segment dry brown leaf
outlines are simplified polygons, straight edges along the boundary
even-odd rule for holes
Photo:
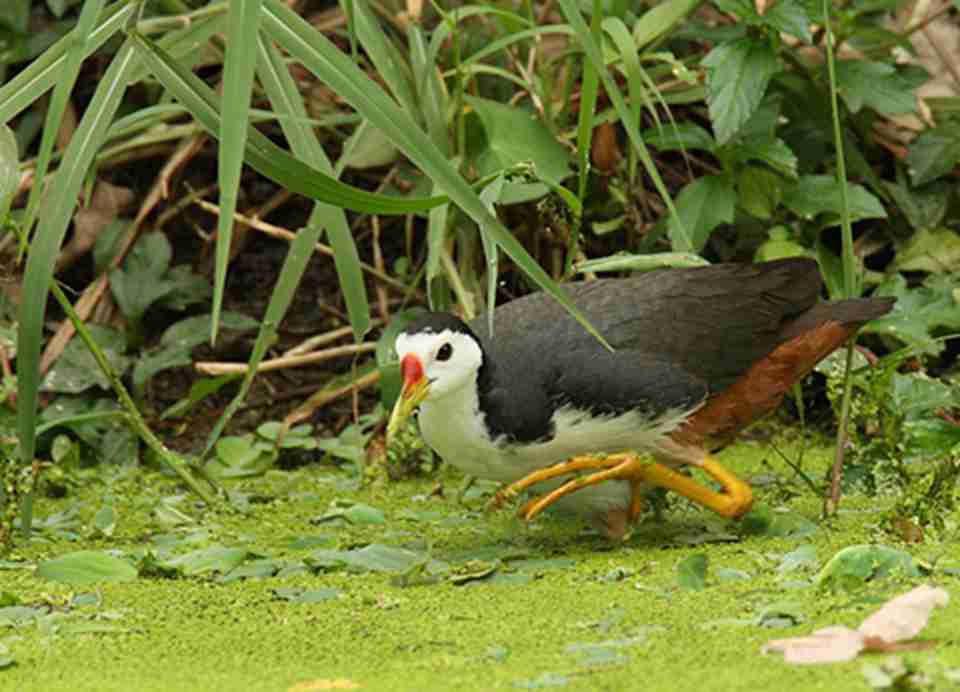
[[[287,692],[313,692],[319,690],[349,690],[361,688],[359,684],[349,679],[341,678],[336,679],[318,679],[300,682],[289,688]]]
[[[926,626],[935,606],[946,607],[949,597],[944,589],[922,585],[889,601],[862,623],[858,630],[865,638],[875,638],[888,643],[899,642],[915,638]]]
[[[924,642],[907,642],[925,629],[934,607],[947,605],[950,596],[944,589],[923,585],[892,599],[864,621],[856,631],[839,625],[818,630],[808,636],[773,640],[764,645],[763,652],[778,651],[783,653],[785,662],[797,664],[816,664],[848,661],[852,660],[863,651],[888,651],[926,646]]]

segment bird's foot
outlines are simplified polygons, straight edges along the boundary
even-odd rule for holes
[[[596,473],[571,479],[554,490],[527,502],[518,512],[521,517],[530,520],[559,499],[584,488],[611,480],[627,481],[631,483],[631,502],[626,514],[628,525],[638,517],[642,509],[642,486],[653,485],[669,489],[725,517],[731,518],[743,516],[752,506],[752,492],[749,485],[728,471],[710,456],[704,454],[697,465],[722,485],[724,491],[718,492],[706,487],[658,462],[642,458],[634,453],[627,452],[603,456],[589,456],[575,457],[565,462],[536,471],[500,490],[491,503],[496,508],[535,484],[567,475],[574,472],[592,470]]]

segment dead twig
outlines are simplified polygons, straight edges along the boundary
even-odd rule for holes
[[[269,371],[303,366],[325,361],[342,356],[373,352],[376,348],[376,343],[362,343],[337,347],[295,356],[286,356],[262,361],[257,369],[257,374]],[[234,363],[203,361],[194,364],[195,369],[204,374],[215,376],[229,374],[245,374],[248,370],[248,365],[244,363]]]

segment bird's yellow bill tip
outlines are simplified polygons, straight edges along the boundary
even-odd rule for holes
[[[429,382],[424,376],[414,381],[406,381],[399,397],[393,408],[387,427],[387,445],[389,446],[393,437],[429,393]]]

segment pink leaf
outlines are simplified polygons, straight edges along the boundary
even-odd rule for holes
[[[885,603],[877,612],[867,618],[856,631],[842,626],[834,626],[815,631],[810,636],[773,640],[763,646],[763,652],[776,651],[783,652],[785,662],[797,664],[814,664],[849,661],[854,659],[862,651],[885,651],[914,646],[900,643],[913,638],[924,629],[934,608],[946,605],[950,596],[944,589],[922,585]]]

